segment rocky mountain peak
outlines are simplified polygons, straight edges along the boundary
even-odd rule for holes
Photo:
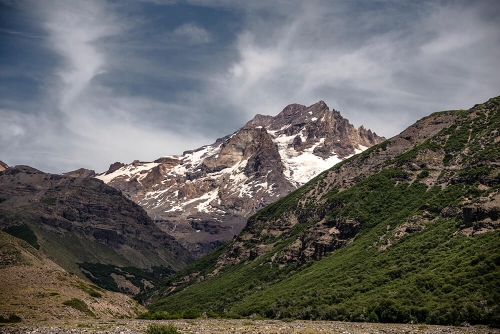
[[[81,168],[70,172],[64,173],[63,174],[63,175],[73,177],[79,178],[83,178],[94,177],[96,174],[94,170],[84,169],[86,168]]]
[[[264,206],[280,198],[308,181],[321,172],[348,157],[385,140],[363,127],[357,129],[337,111],[329,109],[323,100],[308,107],[298,104],[289,104],[277,116],[257,115],[240,129],[232,134],[219,139],[214,143],[195,150],[186,151],[180,156],[168,156],[157,159],[153,162],[142,162],[137,160],[127,165],[114,163],[107,172],[96,177],[120,190],[131,199],[141,205],[163,230],[184,241],[184,245],[196,256],[203,254],[239,232],[245,224],[246,218]]]
[[[109,168],[105,173],[108,174],[112,173],[122,167],[126,165],[125,164],[120,162],[116,162],[112,164],[111,164]]]

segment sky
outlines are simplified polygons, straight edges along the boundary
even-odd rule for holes
[[[113,162],[151,161],[162,156],[178,154],[214,142],[218,138],[234,132],[257,114],[277,115],[287,104],[296,103],[308,106],[323,100],[357,127],[362,125],[389,139],[419,119],[435,111],[454,109],[466,109],[500,94],[500,1],[352,0],[256,0],[252,1],[222,0],[18,0],[0,0],[0,160],[10,165],[28,165],[46,172],[61,173],[83,167],[103,173]]]

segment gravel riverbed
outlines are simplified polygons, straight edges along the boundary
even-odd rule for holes
[[[179,333],[259,333],[263,334],[278,333],[328,333],[351,334],[363,333],[372,334],[414,333],[425,334],[453,334],[458,333],[483,334],[500,334],[500,330],[481,326],[459,327],[401,324],[348,323],[344,322],[318,321],[301,321],[285,322],[277,320],[257,320],[241,319],[237,320],[217,319],[196,319],[194,320],[177,320],[159,321],[137,320],[104,320],[82,321],[62,321],[58,322],[8,325],[0,327],[0,333],[25,334],[63,334],[70,333],[129,334],[144,333],[149,324],[171,324],[177,327]]]

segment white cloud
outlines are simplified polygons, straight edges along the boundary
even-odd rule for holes
[[[46,171],[61,172],[82,167],[103,171],[113,161],[151,160],[166,154],[175,154],[213,142],[215,134],[225,135],[236,130],[235,124],[243,124],[257,113],[275,115],[290,103],[311,104],[324,99],[331,108],[339,109],[355,126],[363,125],[385,136],[393,136],[418,119],[434,111],[455,108],[466,108],[499,94],[500,80],[495,71],[499,67],[500,47],[499,24],[490,13],[494,8],[486,4],[470,5],[458,3],[378,1],[373,7],[352,1],[270,1],[188,0],[190,5],[215,7],[230,12],[237,12],[242,21],[235,24],[234,43],[217,35],[217,29],[203,22],[210,32],[192,20],[175,27],[166,25],[156,30],[146,23],[149,18],[138,15],[130,9],[144,4],[98,1],[31,1],[24,7],[32,9],[34,18],[40,21],[49,38],[36,39],[55,52],[61,59],[53,73],[42,81],[44,97],[27,108],[10,101],[0,109],[0,152],[8,164],[29,164]],[[154,0],[156,4],[172,5],[174,1]]]
[[[187,41],[190,45],[203,44],[212,41],[212,37],[210,33],[205,29],[199,26],[195,23],[186,23],[176,28],[173,32],[173,35]]]
[[[42,14],[43,26],[48,34],[47,46],[60,56],[62,61],[54,70],[59,80],[45,82],[47,94],[36,113],[23,113],[17,110],[0,110],[2,120],[0,127],[2,143],[9,143],[8,147],[2,148],[2,157],[9,164],[29,164],[48,172],[63,172],[82,167],[103,171],[114,161],[152,160],[167,154],[180,154],[184,150],[195,148],[207,143],[208,139],[201,134],[191,133],[179,117],[180,113],[193,113],[190,107],[174,103],[164,103],[148,97],[123,96],[110,87],[100,84],[97,78],[111,67],[120,67],[111,56],[108,41],[125,36],[129,29],[125,23],[131,23],[127,18],[118,16],[113,7],[102,1],[66,1],[37,2],[36,14]],[[203,30],[191,25],[178,30],[180,34],[197,41],[203,40]],[[160,128],[168,114],[173,115],[170,129]],[[186,133],[180,133],[179,128],[186,128]]]
[[[257,113],[275,114],[288,104],[294,102],[310,104],[322,99],[332,107],[340,110],[357,126],[363,124],[386,136],[393,136],[418,119],[434,111],[453,108],[467,108],[498,94],[500,78],[485,73],[499,66],[500,52],[498,23],[483,20],[479,8],[467,8],[461,5],[422,5],[417,16],[409,12],[399,12],[389,3],[377,11],[360,13],[358,18],[352,8],[339,4],[313,2],[307,7],[288,13],[282,24],[267,23],[263,28],[248,26],[245,32],[241,33],[236,44],[240,56],[238,61],[229,66],[227,72],[217,78],[220,95],[229,99],[250,117]]]
[[[118,34],[122,28],[110,10],[106,7],[106,3],[101,1],[56,1],[50,6],[44,8],[46,16],[45,28],[48,32],[51,45],[54,50],[64,58],[64,65],[58,70],[62,83],[60,101],[60,106],[63,111],[70,112],[71,105],[85,89],[97,74],[104,69],[106,61],[104,53],[99,51],[95,44],[103,38]]]

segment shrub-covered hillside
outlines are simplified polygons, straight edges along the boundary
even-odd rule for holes
[[[487,324],[500,327],[500,97],[469,109],[436,113],[419,121],[399,135],[360,154],[332,168],[293,193],[265,208],[250,218],[245,229],[234,239],[221,248],[196,262],[156,288],[141,296],[152,312],[166,311],[172,314],[192,310],[214,314],[259,315],[272,318],[292,318],[382,322],[413,322],[437,324]]]

